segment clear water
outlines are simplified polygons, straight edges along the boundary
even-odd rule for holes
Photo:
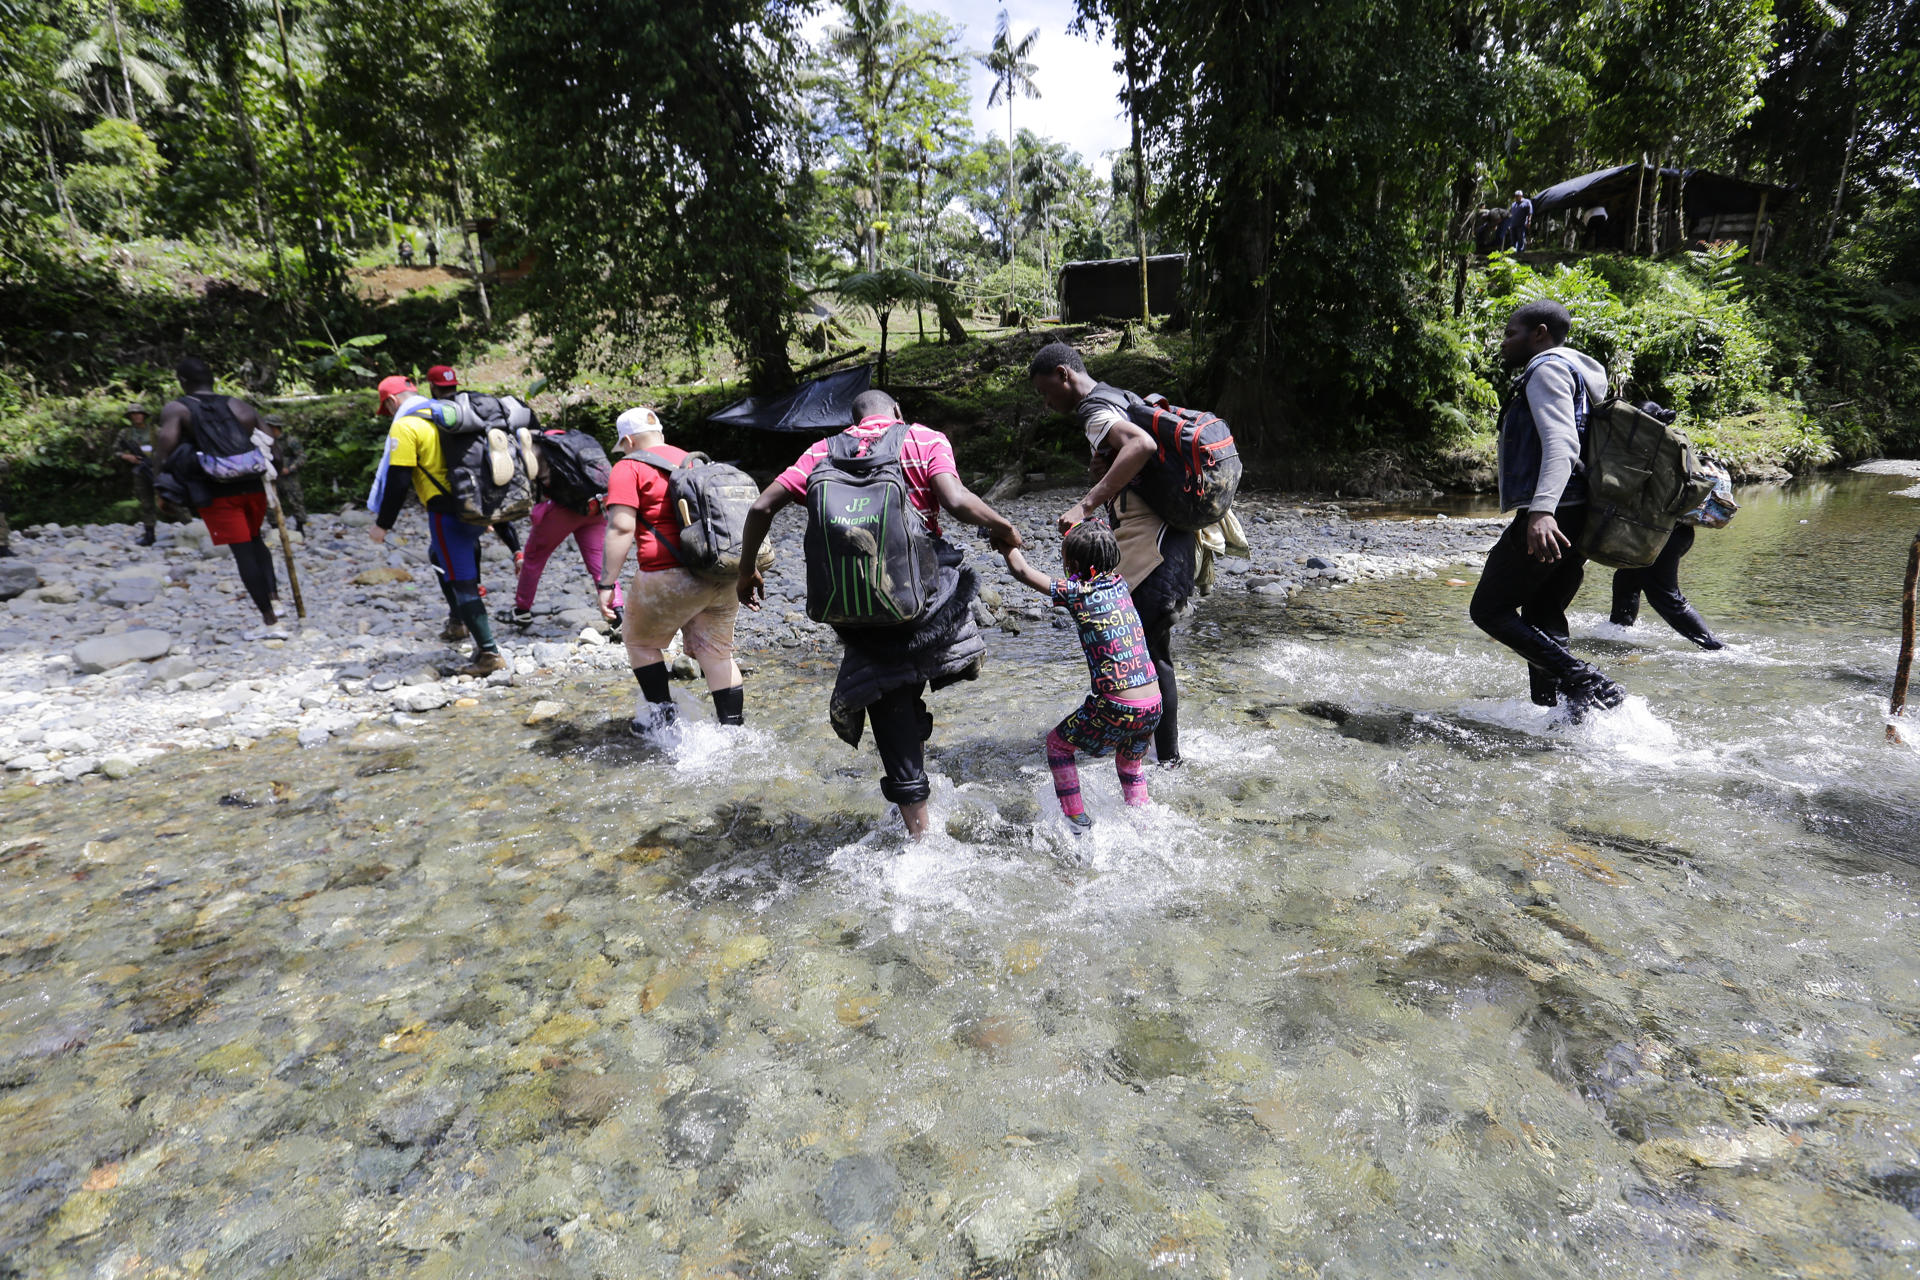
[[[1900,575],[1920,511],[1897,478],[1849,476],[1750,494],[1732,529],[1701,535],[1684,582],[1731,648],[1702,655],[1651,620],[1627,634],[1605,624],[1602,573],[1576,606],[1576,644],[1635,691],[1622,711],[1570,729],[1525,701],[1522,667],[1465,624],[1466,586],[1406,581],[1311,593],[1284,611],[1229,595],[1209,601],[1183,640],[1187,769],[1153,776],[1154,807],[1129,816],[1105,767],[1084,770],[1096,832],[1076,841],[1055,815],[1038,743],[1085,678],[1069,633],[1045,626],[998,640],[987,681],[938,696],[936,836],[904,847],[878,801],[873,754],[846,751],[823,725],[830,657],[804,648],[759,662],[744,735],[699,726],[672,758],[623,737],[628,688],[583,682],[564,691],[573,717],[534,728],[494,703],[316,752],[269,741],[246,753],[162,760],[128,784],[0,792],[0,1273],[27,1276],[1671,1276],[1863,1276],[1920,1270],[1919,753],[1883,739]]]

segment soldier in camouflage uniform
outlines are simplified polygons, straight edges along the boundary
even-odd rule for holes
[[[284,516],[293,522],[294,527],[303,534],[308,515],[305,505],[300,473],[306,460],[304,445],[296,438],[286,433],[283,419],[278,415],[268,415],[262,420],[274,439],[273,462],[277,475],[275,483]]]
[[[155,543],[156,507],[152,463],[152,433],[149,423],[149,412],[145,405],[132,405],[126,411],[128,426],[121,431],[114,442],[115,458],[128,469],[144,532],[136,545],[151,546]]]

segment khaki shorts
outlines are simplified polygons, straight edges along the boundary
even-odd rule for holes
[[[696,658],[725,659],[733,655],[735,623],[739,605],[734,582],[715,582],[699,578],[680,568],[637,572],[625,600],[623,638],[628,647],[663,649],[670,645],[676,632],[682,633],[685,653]]]

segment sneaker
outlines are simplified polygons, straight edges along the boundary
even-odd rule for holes
[[[530,609],[523,609],[516,607],[508,607],[496,612],[495,619],[499,621],[522,627],[529,626],[535,617]]]
[[[516,570],[524,566],[524,550],[517,550],[512,553],[513,560]]]
[[[461,669],[455,674],[476,678],[482,678],[508,668],[508,662],[501,653],[496,650],[481,652],[475,655],[471,664]]]
[[[440,634],[442,640],[451,643],[455,643],[467,640],[470,632],[464,623],[457,621],[450,621]]]
[[[1092,817],[1084,812],[1077,815],[1065,815],[1070,830],[1076,835],[1083,835],[1089,832],[1094,825]]]

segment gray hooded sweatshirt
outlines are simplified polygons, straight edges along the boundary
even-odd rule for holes
[[[1609,382],[1605,368],[1585,354],[1563,344],[1533,358],[1515,381],[1514,392],[1503,416],[1498,440],[1499,496],[1502,511],[1523,507],[1534,512],[1551,512],[1561,506],[1586,502],[1586,483],[1581,471],[1581,431],[1591,407],[1607,398]]]

